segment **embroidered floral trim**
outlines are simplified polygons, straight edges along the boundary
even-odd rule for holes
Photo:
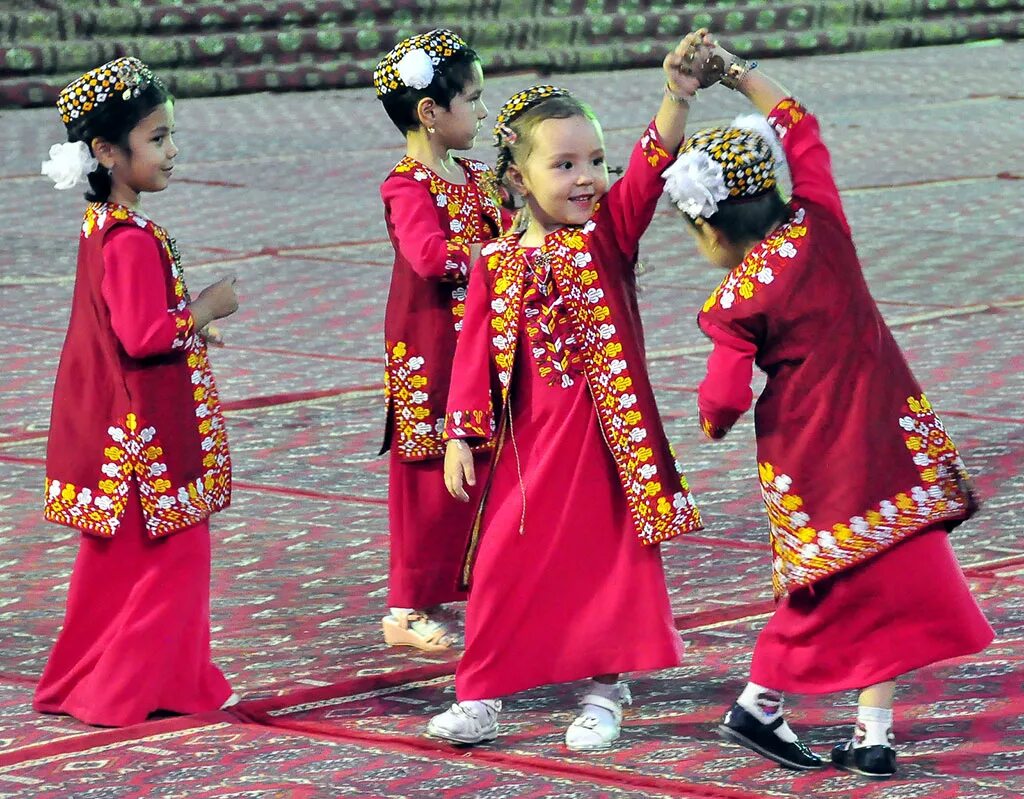
[[[569,389],[583,374],[582,358],[576,336],[550,270],[550,260],[548,256],[538,254],[530,266],[525,282],[524,299],[524,312],[525,330],[531,342],[531,352],[539,374],[550,385]]]
[[[129,221],[152,233],[164,249],[171,266],[174,292],[179,302],[169,312],[174,314],[177,333],[173,346],[184,350],[193,388],[194,413],[203,452],[203,474],[193,482],[177,487],[163,475],[169,470],[161,459],[164,451],[154,427],[145,425],[135,413],[128,413],[124,419],[107,429],[113,443],[103,451],[107,461],[101,468],[103,476],[95,488],[79,487],[47,477],[46,482],[47,498],[43,514],[47,519],[104,536],[114,536],[125,509],[130,480],[137,479],[147,530],[151,537],[160,537],[196,524],[229,504],[231,492],[231,466],[226,430],[215,383],[203,339],[194,334],[194,322],[187,308],[189,297],[177,248],[165,231],[146,218],[122,206],[110,204],[91,204],[86,212],[82,231],[87,238],[111,221]]]
[[[776,132],[781,140],[787,132],[807,115],[807,110],[800,102],[793,98],[788,98],[779,102],[773,110],[768,114],[768,121]]]
[[[468,278],[470,252],[469,243],[491,239],[493,235],[485,220],[490,219],[497,230],[501,228],[500,196],[495,175],[485,163],[467,159],[458,159],[460,163],[468,169],[471,179],[464,185],[450,184],[418,161],[407,156],[396,165],[393,171],[399,174],[410,173],[417,181],[426,182],[437,206],[445,209],[448,217],[448,257],[445,267],[447,278],[456,283],[452,290],[451,307],[455,331],[461,331],[465,312],[466,285]]]
[[[588,243],[597,224],[592,220],[580,229],[563,228],[548,236],[540,254],[549,258],[551,271],[583,353],[584,374],[596,406],[604,438],[616,464],[640,541],[650,545],[701,526],[700,517],[679,464],[674,463],[674,474],[661,476],[634,388],[631,368],[623,356],[624,349],[596,269],[592,266]],[[512,235],[488,244],[484,249],[494,297],[491,304],[492,351],[502,389],[503,407],[507,402],[512,366],[515,359],[519,320],[523,307],[523,288],[527,257]]]
[[[721,439],[728,433],[728,429],[715,426],[708,418],[701,415],[700,422],[702,431],[707,438],[714,440]]]
[[[958,517],[969,509],[971,502],[964,463],[926,397],[909,397],[899,422],[906,446],[920,475],[920,483],[860,515],[834,524],[827,530],[810,526],[812,518],[801,496],[792,491],[792,479],[770,463],[759,463],[759,475],[771,533],[773,553],[773,587],[777,596],[795,587],[812,583],[881,551],[898,541],[930,524]]]
[[[656,127],[653,121],[642,136],[640,140],[641,149],[650,166],[656,169],[665,166],[673,160],[667,151],[661,146]]]
[[[387,342],[386,351],[385,384],[385,399],[394,409],[394,421],[397,440],[394,444],[401,458],[414,459],[443,456],[445,445],[441,438],[444,427],[444,419],[434,414],[429,405],[428,382],[425,357],[410,352],[407,342]]]
[[[704,313],[708,312],[717,305],[726,310],[752,297],[766,286],[774,282],[788,264],[792,264],[798,253],[798,248],[809,231],[804,222],[807,213],[802,207],[796,209],[791,219],[751,251],[741,264],[731,271],[707,299],[703,307]]]
[[[459,410],[448,413],[446,418],[445,435],[446,439],[479,438],[488,439],[492,438],[495,432],[495,423],[491,413],[479,410],[473,410],[463,411]]]

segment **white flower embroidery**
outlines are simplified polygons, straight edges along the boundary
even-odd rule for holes
[[[76,498],[78,503],[84,505],[89,505],[92,499],[92,494],[91,490],[87,488],[83,488],[78,494]]]
[[[408,359],[407,363],[410,370],[415,371],[419,370],[425,363],[425,359],[421,356],[415,356]]]
[[[756,275],[758,281],[766,285],[772,283],[774,279],[774,273],[770,266],[764,266]]]

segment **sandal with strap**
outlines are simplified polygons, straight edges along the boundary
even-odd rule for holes
[[[601,751],[609,749],[620,736],[623,713],[622,706],[631,704],[632,700],[628,687],[625,683],[617,683],[618,700],[592,693],[585,694],[581,700],[582,710],[567,730],[565,736],[565,744],[570,751],[585,752]],[[609,711],[612,718],[608,719],[607,714],[593,712],[598,708]]]
[[[427,735],[455,744],[469,745],[493,741],[498,736],[498,725],[497,718],[502,706],[501,700],[469,700],[455,703],[446,711],[433,717],[428,724]]]
[[[430,619],[425,613],[413,611],[397,615],[393,613],[383,618],[382,623],[385,642],[393,646],[410,646],[427,651],[440,651],[452,648],[455,644],[455,638],[440,624]]]

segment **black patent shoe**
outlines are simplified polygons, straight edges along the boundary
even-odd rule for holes
[[[824,769],[827,764],[800,741],[785,742],[774,732],[785,722],[781,716],[770,724],[764,724],[738,704],[734,704],[726,714],[718,727],[718,732],[724,739],[739,744],[784,767],[796,770],[807,771]]]
[[[886,779],[896,774],[896,754],[894,748],[886,745],[875,745],[856,748],[851,740],[834,746],[831,755],[832,764],[838,769],[874,779]]]

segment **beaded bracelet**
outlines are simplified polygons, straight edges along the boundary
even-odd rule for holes
[[[675,93],[670,83],[666,81],[664,93],[667,98],[676,103],[683,104],[688,106],[691,99],[693,99],[693,95],[689,96],[683,96]]]

